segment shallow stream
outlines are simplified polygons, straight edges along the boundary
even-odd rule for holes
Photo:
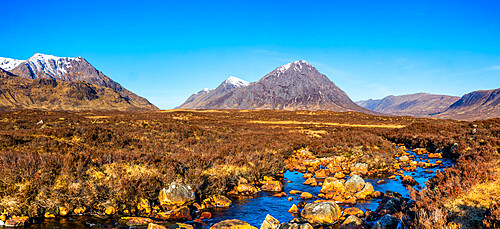
[[[212,219],[203,220],[209,226],[221,221],[229,219],[237,219],[245,221],[258,228],[267,215],[270,214],[281,222],[287,222],[293,219],[293,216],[287,211],[293,204],[297,204],[301,201],[300,194],[294,195],[289,194],[289,190],[298,190],[304,192],[308,192],[316,196],[320,193],[321,187],[313,187],[301,184],[305,181],[302,173],[286,171],[284,175],[285,179],[285,191],[289,195],[286,197],[272,197],[274,193],[260,192],[255,196],[241,199],[233,199],[233,203],[229,208],[223,209],[216,209],[212,211]],[[27,228],[147,228],[145,227],[129,227],[119,224],[117,219],[110,219],[100,218],[93,216],[77,216],[56,220],[46,220],[45,222],[28,226]],[[391,180],[384,177],[378,178],[364,178],[365,181],[372,183],[376,191],[384,192],[388,190],[400,193],[405,197],[409,198],[408,190],[402,184],[400,179],[395,180]],[[443,167],[427,168],[425,169],[418,167],[416,171],[408,172],[404,172],[404,175],[411,175],[423,188],[428,179],[434,176],[436,171]],[[379,199],[371,199],[371,200],[359,202],[354,206],[364,211],[369,210],[374,211],[378,206]],[[442,160],[444,167],[449,167],[454,163],[450,160],[443,158],[443,159],[428,159],[432,163]],[[415,156],[415,161],[422,161],[428,157],[421,155],[416,155],[414,152],[406,151]],[[376,182],[383,179],[387,182],[379,185]],[[341,208],[345,208],[349,206],[340,204]],[[292,201],[287,200],[290,196],[294,197]],[[428,173],[424,170],[430,170],[434,173]],[[314,202],[313,198],[305,202]],[[193,224],[193,221],[189,221],[188,224]]]

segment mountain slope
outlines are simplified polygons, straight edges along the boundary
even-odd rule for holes
[[[21,78],[32,80],[37,79],[55,79],[59,85],[71,85],[62,83],[63,82],[87,83],[91,86],[95,86],[108,88],[125,100],[135,108],[140,109],[158,109],[147,100],[129,91],[116,82],[112,80],[94,67],[82,57],[59,57],[37,53],[27,60],[18,60],[7,58],[0,58],[0,68],[6,70],[10,69],[9,72]],[[34,86],[28,81],[26,81],[26,86]],[[101,109],[99,106],[92,109]],[[32,89],[26,88],[27,92]],[[16,79],[16,82],[21,82],[20,80]],[[25,105],[19,104],[22,108]],[[33,94],[30,98],[35,98]],[[93,108],[84,108],[88,110]],[[44,92],[45,90],[39,91]],[[20,91],[15,92],[21,93]]]
[[[184,103],[179,106],[179,108],[188,109],[198,109],[198,107],[203,106],[209,101],[210,101],[224,95],[227,92],[233,89],[247,86],[251,83],[248,82],[233,76],[231,76],[221,83],[217,88],[213,89],[208,89],[206,88],[190,96]]]
[[[63,110],[75,111],[84,110],[134,110],[153,109],[150,107],[146,107],[142,104],[124,97],[112,89],[80,81],[69,82],[43,78],[39,79],[27,79],[16,76],[0,68],[0,111],[16,110],[21,109]]]
[[[415,93],[417,94],[412,94],[397,96],[388,96],[382,99],[376,100],[371,99],[355,102],[359,105],[368,109],[378,112],[392,115],[422,117],[429,117],[429,114],[433,114],[441,112],[447,109],[453,103],[460,99],[460,97],[443,95],[437,95],[425,93]]]
[[[500,117],[500,87],[499,89],[487,90],[481,90],[472,92],[464,95],[459,100],[454,103],[447,109],[443,112],[434,116],[440,118],[449,118],[462,120],[466,120],[470,121],[475,120],[492,118],[496,118]]]
[[[228,90],[218,94],[210,92],[201,96],[200,102],[181,105],[179,108],[204,109],[267,109],[290,110],[312,110],[355,111],[375,114],[374,112],[356,105],[346,94],[324,75],[318,72],[316,68],[304,61],[300,60],[279,67],[256,82],[249,85]]]

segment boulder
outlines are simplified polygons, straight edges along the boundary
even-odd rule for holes
[[[336,172],[334,176],[334,178],[341,179],[345,178],[345,174],[342,172]]]
[[[296,206],[298,205],[293,204],[289,210],[288,211],[288,212],[293,214],[294,213],[299,213],[300,211],[298,207]]]
[[[209,212],[204,212],[200,215],[200,219],[210,219],[212,218],[212,214]]]
[[[342,184],[342,181],[332,177],[327,177],[329,178],[326,178],[323,184],[320,192],[323,193],[328,193],[332,192],[335,193],[339,193],[341,194],[345,192],[346,190],[346,189],[343,182]]]
[[[399,222],[399,220],[391,215],[387,214],[386,214],[373,225],[372,229],[396,229]]]
[[[308,179],[304,182],[303,183],[304,185],[317,186],[317,180],[314,178],[310,178]]]
[[[147,229],[166,229],[166,227],[164,226],[152,223],[150,223],[149,222],[148,227]]]
[[[305,175],[304,173],[302,177],[306,179],[314,177],[313,176],[313,174],[311,173],[305,173]]]
[[[361,219],[354,215],[349,215],[339,228],[343,229],[361,228],[360,226],[361,226],[363,222]]]
[[[8,227],[13,227],[26,226],[28,223],[29,218],[27,217],[13,217],[5,221],[5,226]]]
[[[339,206],[334,202],[320,202],[316,203],[312,203],[306,204],[304,208],[301,213],[301,216],[310,223],[314,225],[333,224],[340,218],[341,214],[341,210]]]
[[[214,195],[202,201],[203,202],[207,208],[213,208],[217,207],[222,208],[229,207],[232,203],[232,201],[228,198],[226,196],[220,195]]]
[[[301,223],[303,224],[295,223],[283,223],[279,225],[279,229],[313,229],[312,225],[308,223]]]
[[[273,180],[269,181],[264,181],[262,186],[261,187],[262,190],[264,191],[277,192],[281,192],[284,190],[284,186],[281,181],[276,180]]]
[[[408,156],[404,155],[400,157],[399,157],[398,161],[403,163],[411,161],[410,160],[410,158]]]
[[[300,197],[303,199],[312,199],[314,197],[311,193],[305,192],[303,192]]]
[[[209,228],[212,229],[257,229],[257,228],[252,226],[246,222],[240,220],[234,219],[230,220],[225,220],[215,224],[211,227]]]
[[[301,191],[296,190],[292,190],[288,192],[290,193],[288,194],[300,194],[303,192]]]
[[[441,159],[442,157],[443,156],[439,153],[429,153],[428,156],[428,158],[435,159]]]
[[[165,212],[158,212],[156,218],[163,220],[172,221],[184,221],[191,220],[190,210],[188,207],[184,206],[182,206],[182,207]]]
[[[174,182],[169,185],[168,189],[163,188],[160,192],[158,197],[161,205],[173,205],[180,206],[185,205],[191,203],[195,201],[195,194],[192,190],[190,186],[182,183]]]
[[[357,174],[364,175],[368,173],[368,164],[366,163],[357,163],[350,167],[350,170],[351,174]]]
[[[402,183],[408,185],[412,186],[417,185],[418,185],[418,182],[415,181],[413,177],[409,176],[404,176],[402,180]]]
[[[246,183],[242,183],[244,184],[240,184],[236,187],[236,191],[241,194],[244,193],[249,194],[253,194],[259,191],[254,185]]]
[[[354,197],[356,197],[358,199],[367,199],[365,198],[374,192],[374,188],[372,184],[368,182],[365,182],[365,185],[362,190],[356,193],[355,193]]]
[[[341,215],[345,216],[350,215],[359,216],[357,215],[361,216],[365,214],[364,213],[361,209],[355,207],[351,207],[351,208],[344,209],[343,214]]]
[[[119,221],[120,223],[125,224],[130,227],[136,226],[140,226],[147,225],[153,222],[153,220],[148,218],[138,217],[121,217]]]
[[[280,225],[280,222],[275,218],[268,214],[265,219],[262,223],[260,229],[279,229]]]
[[[365,181],[359,176],[357,175],[353,175],[346,181],[344,185],[347,191],[354,193],[361,191],[365,185]]]
[[[315,174],[315,178],[324,178],[328,177],[327,171],[323,169],[316,171]]]

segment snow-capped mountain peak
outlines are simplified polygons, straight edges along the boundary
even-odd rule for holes
[[[276,70],[278,74],[279,75],[291,69],[294,71],[300,71],[304,68],[312,68],[314,67],[304,60],[299,60],[301,61],[296,61],[289,63],[288,63],[277,68]]]
[[[23,62],[24,62],[24,60],[20,60],[9,58],[0,57],[0,68],[1,68],[7,71],[10,71],[16,67]]]
[[[222,83],[228,85],[233,85],[235,87],[245,87],[249,85],[250,83],[246,81],[236,77],[232,76],[229,77]]]
[[[81,60],[81,57],[59,57],[51,55],[36,53],[26,61],[30,68],[31,68],[38,72],[43,72],[51,77],[56,78],[63,78],[64,76],[72,66],[72,62],[76,60]]]

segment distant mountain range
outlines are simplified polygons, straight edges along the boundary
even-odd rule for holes
[[[9,58],[0,58],[1,77],[0,82],[0,106],[2,110],[19,109],[73,110],[141,110],[158,109],[145,99],[127,90],[95,68],[82,57],[59,57],[37,53],[27,60],[17,60]]]
[[[487,90],[481,90],[472,92],[464,95],[457,101],[451,105],[443,112],[435,115],[434,117],[441,118],[447,118],[463,120],[475,120],[493,118],[500,118],[500,87],[499,89]]]
[[[400,116],[429,117],[434,114],[442,112],[455,102],[460,99],[460,97],[443,95],[437,95],[425,93],[415,93],[417,94],[412,94],[397,96],[390,95],[382,99],[374,100],[372,99],[355,102],[359,105],[368,109],[381,113]]]
[[[302,110],[328,110],[341,112],[352,111],[376,114],[376,112],[371,111],[360,106],[354,103],[346,94],[324,75],[320,73],[317,69],[305,61],[301,60],[286,64],[277,68],[256,82],[250,83],[234,77],[230,77],[215,89],[211,90],[205,89],[189,97],[179,108],[188,109],[251,109]]]

